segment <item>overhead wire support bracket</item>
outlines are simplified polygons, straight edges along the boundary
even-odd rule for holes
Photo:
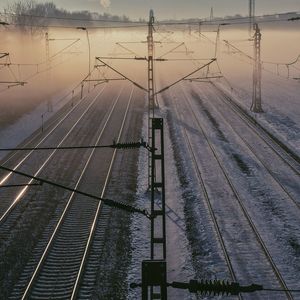
[[[223,40],[223,42],[224,42],[226,46],[230,47],[237,51],[239,53],[247,57],[248,58],[252,61],[256,60],[251,56],[247,54],[232,44],[227,40]],[[254,41],[254,39],[249,40],[251,39],[248,40],[250,41]]]
[[[95,82],[94,87],[95,87],[102,84],[107,83],[111,81],[118,81],[127,80],[124,78],[106,78],[102,79],[87,79],[82,82],[89,82],[87,83]]]
[[[124,43],[118,42],[115,44],[117,45],[127,51],[127,52],[132,54],[138,57],[140,57],[139,54],[138,54],[130,49],[122,45]]]
[[[187,79],[190,76],[194,74],[204,68],[208,66],[214,62],[215,60],[216,62],[216,58],[212,58],[210,62],[198,68],[192,72],[178,80],[171,84],[163,88],[154,94],[155,95],[159,94],[167,90],[178,83],[182,81]]]
[[[137,56],[133,57],[118,57],[108,56],[104,56],[102,57],[98,57],[96,58],[102,59],[117,60],[142,60],[147,61],[147,58],[145,57],[141,57]]]
[[[11,87],[19,85],[24,86],[26,83],[27,85],[27,82],[17,81],[0,81],[0,84],[6,84],[10,85],[7,87]]]
[[[100,61],[103,65],[108,67],[110,69],[118,74],[129,81],[136,86],[142,90],[146,92],[148,92],[148,90],[136,82],[120,72],[108,64],[103,61],[100,57],[96,57],[96,60]]]
[[[5,57],[9,56],[9,53],[0,53],[0,59],[4,58]]]
[[[195,82],[199,81],[203,81],[204,83],[205,79],[209,80],[210,79],[216,79],[225,77],[221,75],[219,76],[212,76],[202,77],[188,78],[183,80],[190,81],[197,81]]]
[[[163,58],[157,57],[159,58],[153,58],[153,61],[163,62],[168,61],[196,61],[205,60],[209,60],[212,58]],[[99,57],[100,59],[119,60],[133,60],[148,61],[148,58],[146,57],[115,57],[105,56],[103,57]],[[100,66],[99,65],[96,65],[96,66]],[[104,65],[100,65],[101,66],[103,66]]]

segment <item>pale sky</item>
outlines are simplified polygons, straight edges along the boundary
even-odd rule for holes
[[[106,12],[113,14],[122,15],[124,14],[134,19],[141,17],[147,19],[148,15],[149,9],[153,8],[157,19],[174,18],[178,19],[185,18],[203,18],[209,16],[211,7],[213,7],[215,16],[220,16],[240,14],[245,15],[248,13],[248,0],[52,0],[59,8],[64,8],[68,10],[87,10],[99,12],[101,13]],[[256,14],[259,15],[279,12],[300,11],[300,0],[256,0]],[[0,0],[0,8],[2,9],[9,3],[11,3],[15,0]],[[37,2],[51,2],[51,0],[38,0]]]

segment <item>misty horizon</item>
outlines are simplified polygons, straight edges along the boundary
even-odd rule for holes
[[[86,1],[72,0],[74,1],[66,0],[59,1],[57,0],[51,1],[60,9],[64,9],[72,12],[85,10],[92,13],[116,15],[121,16],[128,16],[131,20],[147,19],[149,10],[153,9],[158,20],[169,19],[205,18],[209,17],[212,9],[215,17],[233,16],[238,14],[244,16],[248,16],[248,1],[234,0],[223,1],[215,0],[211,1],[205,0],[200,2],[195,0],[190,0],[188,3],[177,0],[167,0],[162,3],[158,0],[146,1],[141,2],[136,0],[125,1],[117,0],[92,0]],[[282,3],[282,1],[272,1],[272,7],[269,0],[262,0],[256,3],[256,15],[274,14],[299,11],[299,1],[295,0],[289,0]],[[13,3],[12,1],[4,0],[0,0],[0,9],[3,10]],[[44,0],[34,1],[40,3],[45,3],[50,1]],[[26,1],[22,0],[21,3]]]

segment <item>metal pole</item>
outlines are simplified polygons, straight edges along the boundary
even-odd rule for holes
[[[154,86],[154,71],[153,67],[154,67],[153,63],[154,63],[153,59],[154,51],[153,30],[154,18],[154,14],[153,10],[150,10],[148,28],[147,45],[148,43],[148,144],[151,145],[152,143],[152,131],[151,129],[152,123],[151,119],[154,118],[154,93],[155,95]],[[151,180],[151,153],[149,153],[148,162],[148,186],[150,190]]]
[[[89,35],[88,28],[84,27],[76,27],[76,29],[81,30],[87,31],[86,32],[88,47],[88,72],[89,72],[87,77],[90,79],[91,71],[91,51]],[[88,92],[90,92],[90,81],[88,84]]]
[[[249,23],[250,21],[249,26],[249,34],[250,36],[253,28],[254,30],[255,22],[255,0],[249,0]]]
[[[72,101],[71,105],[73,108],[74,104],[74,89],[72,92]]]
[[[91,49],[89,35],[88,29],[86,29],[86,32],[88,44],[88,48],[89,62],[89,69],[88,67],[89,75],[89,79],[91,75]],[[88,88],[88,92],[90,92],[90,83],[89,81]]]
[[[82,81],[81,88],[81,95],[80,99],[84,98],[83,97],[83,92],[84,84]]]
[[[254,112],[259,113],[263,112],[261,102],[261,75],[262,71],[261,62],[261,33],[258,24],[254,24],[255,35],[254,36],[254,58],[253,79],[253,88],[252,103],[251,110]]]
[[[50,76],[52,75],[50,73],[51,71],[50,51],[49,36],[48,32],[45,33],[46,51],[46,63],[47,79],[49,81],[51,80]],[[49,112],[53,112],[53,107],[52,100],[49,98],[48,97],[47,104],[47,111]]]
[[[147,264],[166,267],[166,228],[165,205],[165,177],[164,154],[164,126],[162,118],[152,118],[152,149],[156,149],[151,152],[151,214],[154,218],[151,218],[151,254],[150,252],[151,260]],[[167,300],[166,271],[159,267],[152,270],[153,276],[160,280],[149,282],[148,283],[150,287],[150,299],[156,299]],[[148,275],[144,273],[144,277],[148,277]]]
[[[220,26],[219,24],[217,31],[216,39],[215,50],[215,54],[214,58],[217,58],[218,54],[218,51],[220,39]]]
[[[200,21],[198,27],[199,25],[199,37],[201,40],[201,23]]]
[[[44,114],[41,115],[42,123],[42,129],[41,127],[42,130],[42,134],[44,130]]]

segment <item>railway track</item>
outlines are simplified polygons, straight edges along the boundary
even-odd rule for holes
[[[26,271],[23,273],[21,281],[25,282],[24,277],[31,279],[26,285],[22,284],[18,286],[11,295],[11,299],[71,299],[75,298],[80,281],[84,268],[90,245],[92,241],[96,223],[100,214],[101,202],[85,199],[75,194],[71,194],[65,207],[63,213],[60,217],[53,233],[43,252],[32,274],[32,268],[26,275]],[[86,162],[83,170],[76,184],[76,188],[94,191],[95,186],[90,184],[87,176],[95,171],[95,162],[101,162],[102,156],[93,150],[90,154]],[[121,91],[114,103],[98,136],[96,144],[103,140],[111,138],[110,134],[107,130],[117,118],[116,114],[124,110],[124,104],[120,103]],[[93,180],[99,179],[99,183],[103,184],[101,194],[101,198],[105,192],[116,153],[114,150],[110,160],[105,163],[106,173],[98,176],[93,175]],[[133,89],[126,105],[125,113],[119,131],[119,139],[121,135],[127,115],[132,96]]]
[[[37,243],[39,240],[48,239],[55,227],[51,219],[58,219],[67,200],[69,194],[63,190],[55,189],[45,184],[44,186],[30,187],[7,216],[5,220],[1,225],[0,236],[0,266],[2,279],[0,286],[0,292],[3,296],[7,294],[20,275],[27,262],[31,257],[31,253],[35,248],[39,254],[44,248],[43,243]],[[112,104],[111,97],[117,95],[118,90],[116,88],[113,92],[109,89],[105,88],[102,94],[82,119],[65,141],[64,145],[84,145],[95,143],[97,131],[95,129],[102,126]],[[69,186],[74,186],[80,174],[79,170],[84,167],[84,163],[89,154],[90,150],[85,149],[77,151],[58,151],[51,159],[41,172],[40,176],[44,178],[52,178],[59,182],[64,183]],[[69,130],[77,120],[72,119],[71,123],[67,120],[62,125],[61,131],[62,136],[57,135],[52,139],[45,141],[45,145],[57,145]],[[40,160],[36,160],[32,157],[25,165],[23,169],[25,173],[33,173],[31,164],[39,164]],[[93,93],[93,98],[87,99],[86,103],[78,111],[74,113],[77,118],[80,118],[83,112],[94,99],[97,93]],[[52,151],[46,151],[44,155],[45,160]],[[77,169],[68,167],[74,165],[75,160]],[[36,171],[41,165],[36,165]],[[8,193],[10,189],[2,190]],[[15,260],[13,257],[19,257]],[[15,192],[19,193],[20,189]]]
[[[231,196],[236,203],[237,203],[244,218],[248,225],[247,226],[251,228],[251,233],[246,233],[246,229],[244,224],[239,225],[245,234],[245,243],[253,241],[253,237],[255,239],[258,246],[265,259],[265,264],[271,268],[273,275],[275,275],[275,279],[282,288],[286,290],[287,286],[271,255],[245,206],[239,194],[226,171],[221,160],[214,147],[205,133],[192,107],[188,97],[183,90],[185,101],[187,108],[181,107],[180,111],[182,112],[186,111],[193,117],[194,123],[202,136],[204,137],[206,145],[212,154],[217,166],[221,173],[223,175],[232,195],[227,195],[229,199]],[[228,242],[225,237],[221,246],[229,269],[232,276],[238,277],[242,274],[236,275],[235,274],[233,269],[239,265],[235,262],[230,263],[230,257],[236,261],[236,257],[231,256],[228,246]],[[186,138],[189,146],[189,151],[194,162],[197,161],[197,155],[195,151],[195,146],[191,146],[193,141],[187,131],[184,129]],[[220,242],[225,230],[220,230],[220,225],[216,226],[223,221],[215,215],[213,218],[214,227],[219,240]],[[210,211],[210,215],[212,215],[214,210],[218,211],[217,215],[220,214],[220,207],[216,208],[217,206],[213,202],[213,197],[205,196],[207,202],[209,201],[208,205]],[[206,189],[204,193],[208,193],[205,184],[206,179],[201,174],[201,168],[197,162],[195,167],[198,171],[197,174],[203,178],[200,181],[200,185]],[[292,293],[286,292],[286,298],[293,299]],[[245,275],[247,275],[248,262],[244,260],[244,264],[247,265]],[[181,115],[179,120],[184,124],[185,120]],[[256,255],[252,257],[254,261],[257,259],[257,252]],[[227,211],[227,217],[230,216],[230,211]],[[234,204],[231,204],[233,209],[236,209]],[[177,113],[179,116],[178,107],[176,107]],[[211,188],[209,194],[213,194]],[[243,280],[248,276],[242,276]],[[274,284],[271,280],[269,284]],[[272,277],[269,273],[269,279]],[[229,235],[226,232],[226,237]],[[226,210],[224,206],[222,209]],[[224,205],[228,205],[228,201],[227,203]],[[214,172],[216,172],[215,168]]]
[[[87,98],[89,94],[85,96],[80,99],[79,93],[71,99],[72,105],[68,102],[51,117],[44,123],[42,131],[41,128],[37,129],[34,133],[22,142],[18,147],[28,147],[33,146],[38,147],[38,143],[41,142],[42,137],[47,137],[50,132],[56,129],[66,116],[71,114],[75,107]],[[8,164],[12,160],[16,160],[14,161],[20,160],[24,157],[22,152],[18,151],[10,151],[0,162],[0,164],[4,165]],[[0,179],[3,180],[4,178]]]
[[[253,140],[250,135],[246,135],[245,128],[243,130],[241,134],[240,128],[244,125],[248,128],[260,139],[265,143],[265,139],[262,139],[261,135],[257,134],[257,131],[253,129],[253,124],[249,124],[248,119],[244,118],[239,115],[238,116],[245,123],[235,123],[233,115],[231,118],[230,111],[222,106],[221,110],[219,105],[215,105],[216,109],[221,120],[231,128],[231,129],[239,138],[246,146],[256,159],[262,165],[273,180],[291,202],[295,205],[295,209],[300,209],[300,202],[295,199],[299,193],[299,188],[296,181],[294,176],[299,177],[300,174],[297,172],[296,168],[292,167],[290,163],[280,156],[281,161],[285,166],[280,167],[280,162],[275,163],[276,169],[284,170],[286,165],[289,168],[283,172],[277,173],[274,167],[274,161],[277,161],[278,156],[279,156],[278,152],[271,148],[271,152],[267,149],[258,143],[250,144]],[[237,110],[232,110],[233,113],[238,114]],[[287,182],[290,186],[293,181],[294,183],[292,187],[287,185]],[[227,122],[229,115],[231,122]],[[220,100],[222,105],[222,97]],[[214,101],[218,101],[215,98]],[[223,102],[226,106],[226,102]],[[234,123],[234,127],[232,124],[230,123]],[[291,192],[288,190],[291,189]],[[266,161],[265,163],[264,158]]]
[[[252,130],[264,143],[268,145],[271,150],[275,153],[277,157],[290,167],[296,175],[300,176],[300,158],[290,149],[275,137],[268,132],[250,116],[233,100],[223,91],[219,88],[213,83],[211,83],[215,90],[221,95],[220,100],[227,104],[230,109],[235,112],[238,117],[243,120],[246,125],[247,126],[252,129]]]
[[[34,146],[36,148],[47,143],[59,146],[63,144],[66,139],[70,136],[80,121],[90,109],[104,90],[103,87],[90,103],[84,103],[88,106],[83,108],[83,112],[79,111],[75,115],[75,111],[85,98],[79,102]],[[7,165],[14,170],[20,170],[24,166],[28,169],[29,166],[36,170],[32,171],[36,176],[41,173],[48,164],[51,159],[57,152],[57,149],[50,152],[40,153],[36,153],[36,151],[32,150],[20,159],[17,163],[9,162],[12,157],[3,163],[3,165]],[[24,188],[11,189],[3,191],[0,191],[1,200],[0,221],[0,227],[9,214],[13,211],[15,207],[21,199],[30,188],[31,187],[22,187]],[[20,183],[20,177],[15,175],[11,172],[4,175],[0,182],[0,186],[6,184],[16,184]],[[59,131],[60,126],[67,126],[62,122],[68,122],[68,118],[72,116],[72,112],[75,116],[75,119],[71,125],[62,136],[59,133],[58,137],[49,141],[50,137]],[[29,180],[25,184],[31,184],[34,180]],[[30,163],[30,158],[34,162]],[[35,167],[39,165],[39,168]],[[22,183],[25,183],[23,180]]]
[[[237,282],[237,278],[231,262],[231,260],[226,249],[226,247],[217,219],[216,215],[211,204],[210,199],[209,193],[206,187],[199,167],[197,161],[197,159],[187,132],[186,128],[183,128],[183,132],[185,144],[188,146],[188,150],[191,156],[192,160],[200,187],[204,196],[205,202],[209,212],[210,217],[213,223],[217,238],[217,239],[220,244],[222,251],[224,257],[228,268],[231,279],[233,282]],[[174,100],[175,112],[177,117],[182,123],[183,119],[182,112],[180,115],[177,103],[176,104]],[[175,95],[170,92],[171,98],[176,99]],[[238,298],[243,299],[242,295],[239,295]]]

